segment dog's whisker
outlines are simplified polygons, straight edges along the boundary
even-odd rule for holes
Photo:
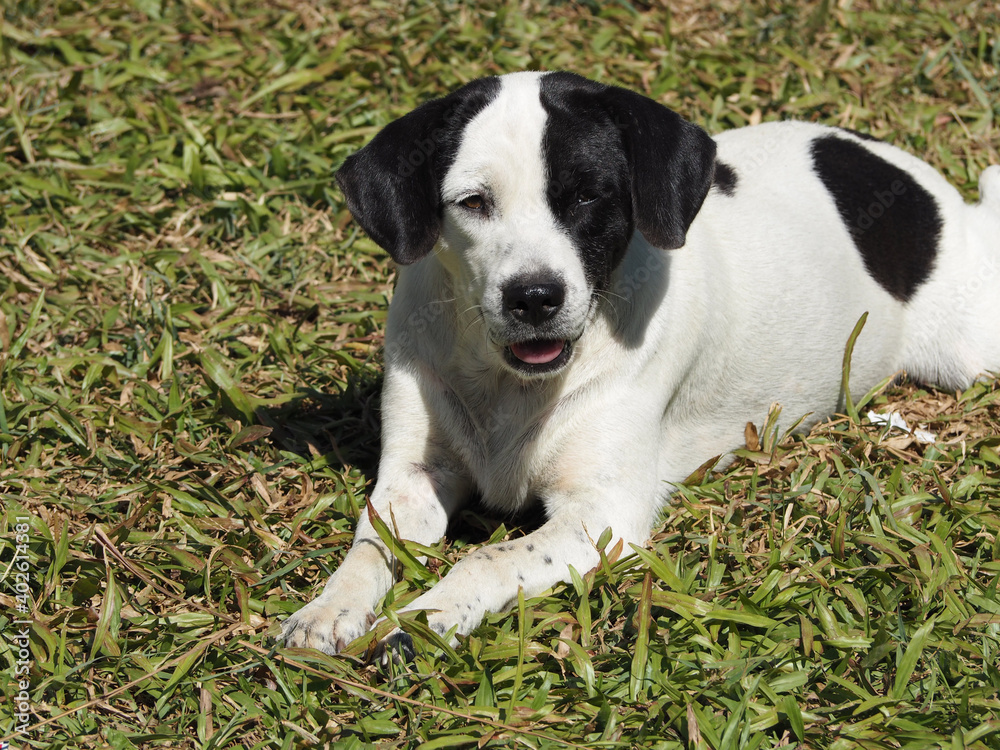
[[[607,290],[600,290],[596,292],[597,296],[611,303],[612,300],[620,300],[621,302],[628,303],[629,299],[623,295]]]

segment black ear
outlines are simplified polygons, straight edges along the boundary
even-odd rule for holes
[[[441,180],[454,159],[465,125],[491,101],[499,87],[497,79],[480,79],[469,84],[446,97],[429,101],[403,117],[389,124],[368,144],[345,161],[336,176],[353,216],[375,242],[383,248],[400,264],[410,264],[427,255],[436,243],[440,232],[441,210],[440,190]]]
[[[665,249],[674,249],[684,245],[687,231],[699,210],[711,186],[715,167],[716,144],[705,131],[664,106],[646,97],[624,89],[609,86],[608,93],[614,119],[621,132],[632,175],[632,195],[635,226],[652,245]]]

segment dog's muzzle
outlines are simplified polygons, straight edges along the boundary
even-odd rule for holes
[[[562,368],[569,360],[572,350],[573,338],[560,335],[559,314],[565,300],[565,285],[560,281],[518,281],[509,284],[502,289],[503,314],[508,321],[506,343],[501,344],[507,364],[517,371],[527,375],[536,375],[552,373]]]

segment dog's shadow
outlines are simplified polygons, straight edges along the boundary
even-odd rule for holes
[[[256,414],[262,424],[272,429],[270,439],[275,448],[300,456],[306,463],[322,458],[331,465],[343,471],[354,469],[373,482],[377,474],[381,425],[380,404],[383,377],[380,373],[351,378],[341,387],[327,391],[311,387],[300,387],[290,399],[279,407],[257,410]]]

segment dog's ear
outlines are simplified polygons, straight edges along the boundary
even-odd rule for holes
[[[384,128],[368,144],[345,161],[336,176],[353,216],[375,242],[383,248],[400,264],[412,264],[432,251],[440,233],[441,217],[440,182],[454,158],[465,125],[491,100],[499,86],[495,79],[479,79],[443,98],[429,101]]]
[[[652,245],[665,249],[674,249],[684,245],[687,231],[699,210],[711,186],[715,168],[716,143],[705,131],[664,106],[646,97],[624,89],[609,86],[608,94],[615,123],[620,129],[632,176],[632,197],[635,226]]]
[[[354,218],[375,242],[389,253],[393,259],[402,264],[413,263],[427,254],[435,244],[440,230],[438,187],[432,158],[438,146],[432,136],[441,118],[441,100],[433,100],[386,126],[363,148],[346,159],[336,176]]]

